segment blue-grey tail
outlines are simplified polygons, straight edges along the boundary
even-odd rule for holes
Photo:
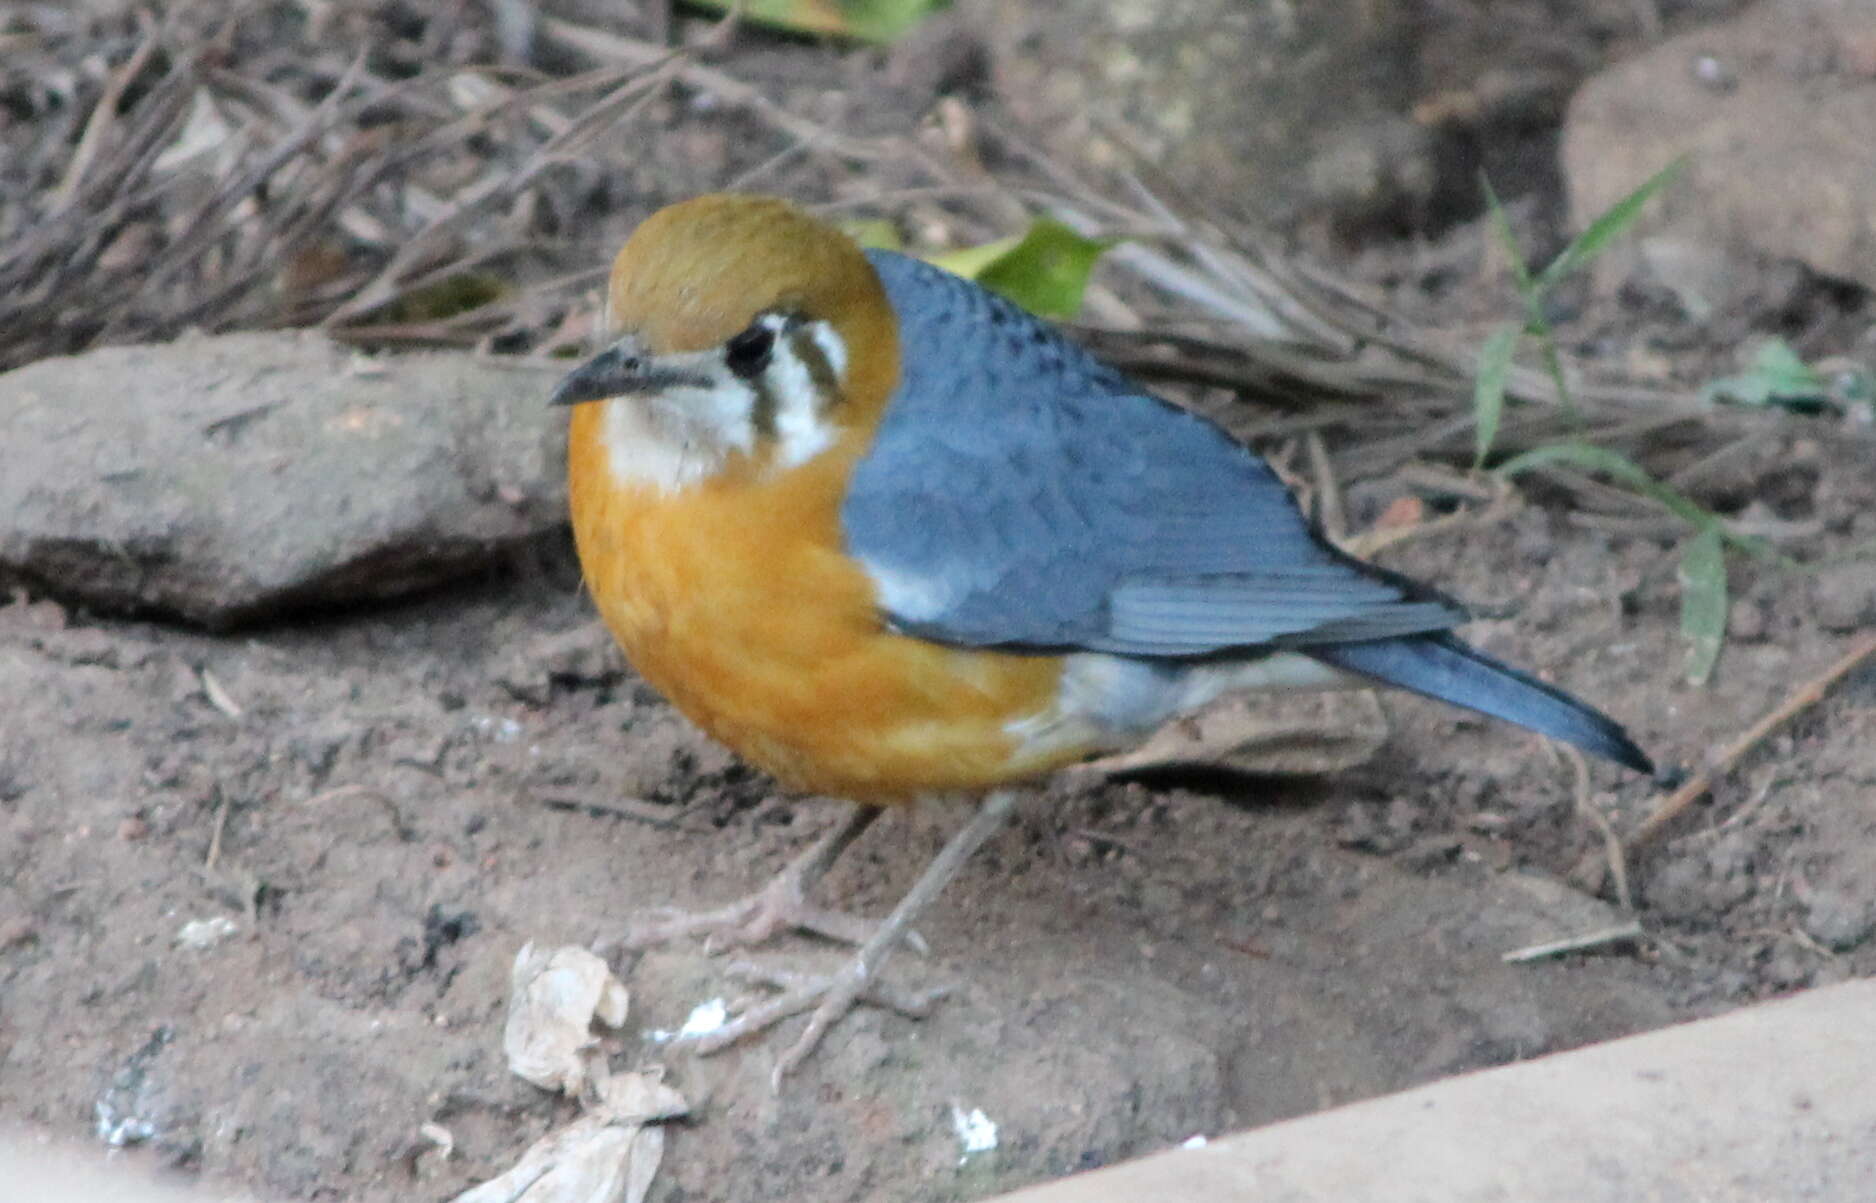
[[[1307,647],[1307,654],[1336,667],[1497,718],[1561,740],[1642,773],[1653,773],[1652,763],[1619,724],[1579,700],[1473,648],[1449,633],[1439,633]]]

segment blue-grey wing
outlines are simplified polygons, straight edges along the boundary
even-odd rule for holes
[[[1266,644],[1304,646],[1444,629],[1464,620],[1463,610],[1435,595],[1342,556],[1317,538],[1272,470],[1214,425],[1151,396],[1012,304],[929,265],[887,252],[869,252],[901,323],[902,377],[871,449],[858,465],[841,512],[849,550],[873,575],[888,622],[911,634],[956,645],[1091,650],[1150,656],[1189,656]]]

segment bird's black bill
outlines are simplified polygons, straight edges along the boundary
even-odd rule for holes
[[[679,356],[677,364],[639,353],[630,340],[621,340],[575,369],[560,381],[549,399],[549,405],[564,406],[629,396],[643,396],[680,388],[711,389],[713,381],[685,359],[695,360],[695,356]]]
[[[571,372],[559,382],[549,399],[549,405],[564,406],[644,392],[652,383],[643,358],[616,344],[599,353]]]

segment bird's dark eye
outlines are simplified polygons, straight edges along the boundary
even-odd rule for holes
[[[768,325],[758,321],[731,338],[725,346],[726,362],[731,371],[745,379],[753,378],[765,370],[769,363],[775,340],[775,331]]]

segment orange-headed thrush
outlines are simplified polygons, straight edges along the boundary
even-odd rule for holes
[[[854,800],[849,816],[761,894],[706,915],[669,918],[644,938],[708,929],[750,940],[796,925],[859,943],[858,955],[835,975],[778,978],[781,993],[700,1042],[708,1051],[805,1009],[816,1013],[781,1065],[794,1066],[839,1016],[862,998],[918,1013],[925,999],[897,997],[876,975],[913,918],[1010,811],[1005,788],[1091,754],[1136,743],[1167,721],[1229,692],[1389,684],[1498,717],[1644,772],[1650,762],[1615,722],[1566,694],[1471,648],[1450,632],[1466,613],[1434,590],[1347,557],[1319,537],[1270,467],[1212,423],[1161,400],[1007,300],[914,258],[860,246],[780,199],[712,194],[665,208],[638,226],[614,262],[607,297],[608,346],[562,380],[552,400],[572,406],[569,461],[573,526],[586,579],[602,616],[640,674],[702,728],[791,787]],[[885,804],[947,791],[989,791],[980,809],[882,925],[811,906],[804,892]]]

